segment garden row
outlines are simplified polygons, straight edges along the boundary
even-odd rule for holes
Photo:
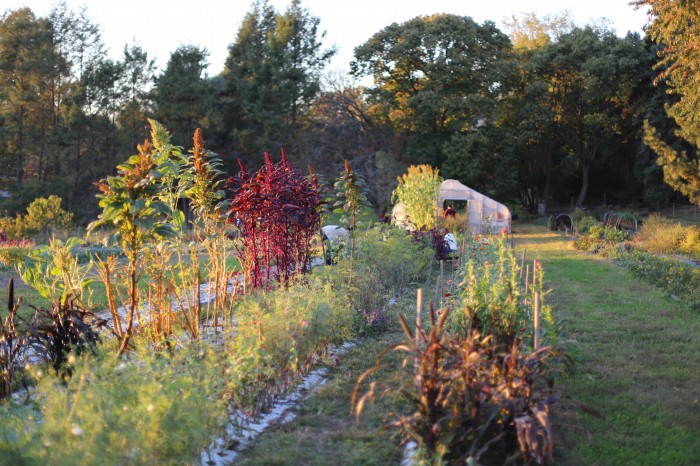
[[[551,457],[553,445],[553,429],[549,413],[557,398],[553,384],[567,359],[555,349],[556,340],[550,310],[543,302],[542,268],[535,265],[531,276],[522,266],[524,257],[518,260],[504,237],[475,237],[467,233],[460,243],[460,260],[451,279],[445,283],[444,298],[437,309],[430,306],[427,325],[414,325],[404,317],[400,317],[405,336],[405,341],[388,347],[379,357],[376,365],[360,376],[353,397],[353,406],[358,417],[366,408],[367,402],[380,395],[398,393],[406,399],[411,408],[408,412],[396,412],[391,415],[391,425],[399,431],[404,442],[415,444],[410,460],[415,464],[503,464],[517,459],[525,463],[535,460],[541,464]],[[394,350],[403,352],[405,376],[402,383],[389,387],[382,375],[385,353]],[[535,308],[540,314],[541,326],[536,325]]]
[[[312,237],[321,224],[321,188],[313,175],[306,178],[293,169],[285,157],[276,164],[270,159],[256,174],[242,166],[238,176],[230,180],[226,197],[215,157],[205,151],[198,133],[189,157],[168,143],[167,131],[152,121],[152,138],[111,177],[100,182],[102,214],[91,228],[106,227],[121,256],[97,257],[85,265],[77,252],[82,243],[79,239],[55,240],[24,258],[17,266],[23,278],[53,304],[23,318],[20,301],[10,295],[0,343],[4,397],[14,392],[13,402],[1,405],[0,462],[4,464],[178,464],[198,462],[213,439],[258,416],[291,388],[314,364],[332,363],[331,346],[381,329],[386,323],[384,305],[410,283],[422,283],[434,265],[434,250],[401,230],[385,227],[354,230],[348,252],[337,255],[335,267],[310,268]],[[337,183],[346,215],[352,220],[363,206],[361,184],[348,167]],[[103,290],[111,317],[111,329],[91,312],[90,290],[96,284]],[[183,197],[192,204],[191,232],[177,204]],[[199,292],[206,283],[210,299],[203,304]],[[51,357],[36,349],[40,344],[51,349]],[[22,384],[32,386],[31,390],[17,391]]]
[[[676,299],[684,299],[693,309],[700,309],[700,272],[697,261],[700,257],[700,228],[693,226],[685,226],[660,216],[652,215],[645,220],[639,231],[634,234],[598,222],[590,221],[590,226],[582,231],[576,241],[576,248],[601,254],[614,260],[648,282],[664,290]]]
[[[11,464],[179,464],[199,461],[214,439],[260,416],[318,363],[334,364],[332,346],[383,329],[387,322],[385,307],[390,298],[426,281],[444,252],[444,233],[435,222],[438,171],[424,166],[401,178],[395,196],[406,204],[412,220],[427,219],[413,234],[386,225],[361,227],[357,219],[366,202],[363,180],[347,165],[335,183],[335,205],[341,209],[350,234],[347,244],[334,247],[327,257],[336,265],[311,268],[314,242],[331,199],[312,171],[307,177],[293,168],[284,154],[278,163],[266,155],[264,165],[254,173],[241,164],[239,174],[225,182],[215,155],[206,151],[199,131],[189,156],[170,144],[167,130],[153,121],[151,137],[113,176],[99,182],[101,215],[87,230],[106,229],[110,243],[120,254],[93,255],[85,264],[82,239],[55,240],[22,258],[16,267],[22,278],[52,304],[23,315],[20,302],[11,293],[0,342],[4,398],[13,393],[14,402],[2,404],[0,462]],[[395,348],[406,350],[415,363],[408,373],[416,414],[396,413],[405,438],[417,441],[416,459],[475,460],[499,463],[514,456],[544,461],[552,449],[552,429],[547,412],[554,401],[553,378],[560,362],[551,346],[537,343],[554,341],[548,309],[542,305],[542,270],[534,265],[526,274],[503,238],[487,239],[462,233],[461,261],[452,282],[447,285],[439,310],[430,309],[430,331],[417,327],[414,333],[403,319],[407,342]],[[94,315],[91,291],[103,294],[109,319]],[[358,398],[357,412],[377,387],[372,384],[368,393]],[[190,219],[178,207],[184,198],[190,206]],[[534,310],[542,315],[542,328],[538,328]],[[33,389],[16,392],[24,384]]]

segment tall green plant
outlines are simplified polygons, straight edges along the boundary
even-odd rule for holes
[[[443,180],[439,174],[439,170],[428,165],[410,165],[407,173],[398,178],[398,185],[392,194],[392,201],[403,203],[408,220],[417,229],[425,228],[432,229],[436,227],[439,188]]]
[[[65,242],[55,238],[50,241],[49,245],[45,245],[29,253],[23,263],[18,263],[17,268],[19,275],[25,283],[31,286],[43,297],[49,299],[55,304],[64,303],[70,297],[77,299],[79,303],[88,304],[84,298],[84,292],[93,280],[88,278],[92,262],[85,266],[79,265],[78,260],[79,248],[84,245],[84,241],[78,238],[72,237]]]
[[[160,198],[161,180],[162,176],[159,165],[153,157],[153,144],[147,140],[137,148],[139,153],[129,158],[127,162],[118,167],[118,174],[102,180],[97,184],[101,192],[98,196],[103,211],[99,218],[88,226],[88,233],[101,225],[113,227],[110,237],[121,247],[127,259],[127,276],[125,281],[128,313],[126,329],[122,329],[115,299],[109,299],[116,332],[122,336],[119,352],[124,353],[131,338],[137,309],[139,304],[139,294],[137,284],[143,271],[143,259],[149,242],[173,236],[178,231],[173,225],[171,208]],[[107,294],[115,295],[115,291],[107,281]],[[102,267],[106,266],[107,262],[102,262]]]
[[[358,217],[363,207],[367,206],[367,185],[363,178],[351,169],[350,164],[346,159],[344,167],[344,171],[341,175],[335,182],[334,186],[336,193],[337,200],[333,207],[342,207],[345,214],[342,219],[346,224],[350,233],[351,247],[351,258],[354,257],[357,222]]]
[[[227,223],[225,195],[222,186],[223,182],[220,159],[211,152],[206,150],[201,130],[198,128],[194,133],[193,146],[181,176],[185,196],[190,201],[193,215],[192,227],[195,238],[202,242],[209,258],[207,271],[210,278],[208,293],[214,297],[207,304],[207,317],[213,313],[214,328],[218,329],[218,322],[226,307],[228,285],[227,260],[228,254],[231,250],[230,242],[226,235],[226,227]],[[201,316],[201,302],[194,302],[186,306],[190,311],[186,319],[190,333],[196,336]],[[192,254],[190,273],[195,273],[199,282],[198,260],[196,254]]]

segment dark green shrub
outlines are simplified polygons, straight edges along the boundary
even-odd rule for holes
[[[593,216],[588,215],[584,215],[579,217],[574,217],[574,224],[577,234],[585,234],[589,231],[591,227],[603,225]]]
[[[12,240],[0,244],[0,264],[6,267],[11,268],[21,263],[26,259],[28,255],[35,247],[34,243],[27,240]]]

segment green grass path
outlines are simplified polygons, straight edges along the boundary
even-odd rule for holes
[[[555,465],[643,465],[666,466],[700,465],[700,316],[614,264],[597,256],[575,250],[570,240],[548,232],[542,227],[516,227],[516,249],[520,255],[525,248],[527,260],[538,259],[543,263],[547,288],[552,290],[546,297],[560,326],[559,340],[575,361],[574,373],[557,383],[563,399],[555,407]],[[374,358],[385,345],[402,340],[400,330],[395,327],[383,335],[369,339],[340,358],[340,364],[331,370],[332,380],[309,399],[292,422],[265,433],[245,452],[236,464],[251,465],[399,465],[402,451],[389,432],[380,429],[387,411],[401,408],[396,398],[381,399],[364,414],[359,426],[349,414],[349,398],[357,377],[374,363]],[[407,296],[398,306],[397,312],[412,315],[414,296]],[[579,408],[583,404],[599,412],[602,418],[586,414]],[[387,370],[381,377],[397,377],[399,372]]]
[[[541,228],[526,228],[517,238],[516,249],[521,255],[524,248],[528,259],[540,259],[544,266],[546,286],[553,290],[546,299],[553,307],[555,319],[561,324],[560,339],[574,360],[575,373],[558,385],[564,399],[558,409],[556,429],[557,434],[556,464],[579,465],[700,465],[700,314],[690,311],[685,304],[665,296],[663,292],[632,276],[629,272],[598,256],[575,250],[571,240],[546,232]],[[603,418],[583,414],[573,400],[582,402],[598,411]]]

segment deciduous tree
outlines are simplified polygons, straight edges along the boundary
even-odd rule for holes
[[[508,37],[489,20],[480,25],[470,18],[445,14],[418,17],[401,24],[394,23],[375,34],[365,43],[355,49],[355,59],[351,66],[355,76],[373,76],[375,86],[371,92],[374,102],[382,107],[387,120],[391,121],[397,132],[404,135],[409,160],[426,163],[441,168],[446,159],[445,145],[453,138],[469,132],[480,122],[492,122],[498,99],[508,92],[513,81],[517,76],[517,62]]]

